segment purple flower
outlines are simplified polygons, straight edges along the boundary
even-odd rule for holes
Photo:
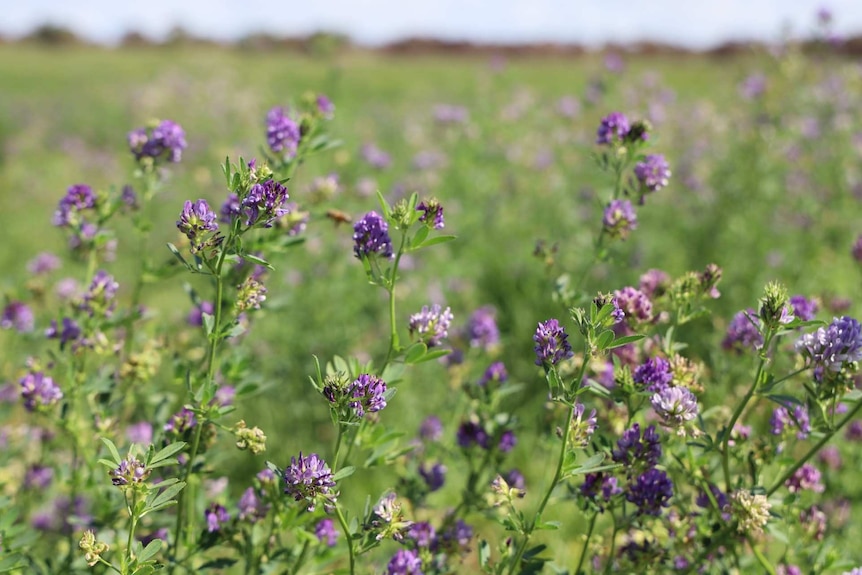
[[[153,434],[153,427],[151,423],[144,421],[128,426],[126,430],[126,436],[129,441],[133,443],[145,445],[146,446],[152,442]]]
[[[237,217],[241,214],[242,205],[237,194],[233,193],[230,193],[220,209],[220,216],[219,221],[222,223],[229,224]]]
[[[141,484],[149,475],[149,471],[142,462],[130,455],[120,462],[119,466],[109,472],[111,477],[111,481],[114,486],[122,487],[132,484]]]
[[[572,446],[581,448],[586,447],[589,443],[591,438],[597,427],[596,409],[592,409],[586,419],[584,416],[586,408],[582,403],[576,402],[573,408],[573,416],[570,428],[569,442]]]
[[[507,453],[513,449],[517,443],[517,439],[513,431],[507,430],[502,433],[498,446],[499,451],[502,453]]]
[[[419,427],[419,436],[423,441],[430,442],[438,441],[442,436],[442,424],[440,420],[437,416],[431,415],[426,418]]]
[[[136,537],[145,547],[155,539],[159,539],[167,543],[169,531],[167,527],[163,527],[149,533],[136,536]]]
[[[466,336],[468,339],[471,347],[479,347],[486,350],[498,343],[500,337],[498,327],[496,323],[496,312],[494,308],[490,306],[486,306],[476,309],[470,317],[467,324],[466,331]]]
[[[61,261],[59,257],[49,252],[42,252],[27,263],[27,270],[34,275],[41,275],[49,273],[57,269],[61,266]]]
[[[797,493],[804,490],[809,490],[816,493],[822,493],[825,488],[821,481],[821,472],[810,463],[804,463],[785,483],[785,485],[791,493]]]
[[[242,521],[247,521],[254,523],[265,517],[269,509],[269,507],[259,499],[253,487],[248,487],[244,492],[238,503],[239,513],[239,519]]]
[[[407,537],[415,542],[418,547],[429,548],[436,542],[436,531],[431,523],[422,521],[424,522],[415,522],[408,528]]]
[[[360,150],[360,154],[365,162],[375,169],[385,169],[391,165],[391,158],[389,154],[382,150],[372,143],[365,143]]]
[[[22,333],[31,332],[34,327],[34,316],[30,307],[24,303],[19,301],[11,301],[4,309],[0,318],[0,328],[5,329],[9,329],[13,328]]]
[[[362,418],[366,412],[377,412],[385,408],[387,404],[385,395],[387,388],[386,383],[377,376],[368,374],[362,374],[347,387],[347,394],[355,400],[350,402],[350,406],[355,410],[357,417]]]
[[[635,423],[632,427],[625,431],[622,436],[617,442],[617,448],[612,451],[612,457],[615,462],[623,464],[627,468],[627,472],[631,475],[631,470],[638,467],[645,468],[655,467],[661,457],[662,451],[660,440],[654,425],[648,426],[642,435],[639,423]]]
[[[815,319],[819,306],[816,300],[807,298],[801,295],[795,295],[790,298],[789,302],[793,309],[793,315],[797,318],[803,321],[811,321]]]
[[[648,360],[633,371],[633,381],[643,386],[647,391],[654,392],[659,392],[667,388],[672,382],[673,376],[669,362],[665,359],[660,357],[655,357]]]
[[[89,209],[95,209],[98,198],[90,186],[83,184],[77,184],[69,187],[66,194],[60,201],[53,217],[53,225],[59,227],[78,226],[82,221],[78,215],[82,210]]]
[[[679,386],[669,386],[651,396],[651,403],[653,408],[666,425],[673,427],[680,427],[691,421],[697,417],[699,410],[696,397],[688,388]]]
[[[155,127],[150,130],[143,128],[132,130],[128,135],[128,143],[131,151],[137,161],[148,159],[154,162],[163,161],[176,163],[181,160],[182,152],[187,146],[184,130],[177,124],[169,120],[163,120]]]
[[[419,473],[424,480],[430,492],[433,492],[438,490],[444,485],[447,468],[444,464],[437,462],[429,468],[424,465],[424,464],[419,467]]]
[[[639,277],[639,290],[647,296],[651,298],[655,296],[661,295],[665,292],[670,279],[667,273],[658,269],[650,269]]]
[[[185,201],[183,210],[178,221],[176,223],[178,229],[188,237],[192,244],[193,250],[199,250],[203,245],[203,240],[200,236],[206,235],[209,232],[216,232],[218,228],[217,216],[215,212],[211,210],[209,204],[204,199],[200,199],[193,203],[189,200]]]
[[[195,305],[189,313],[187,317],[187,322],[190,326],[199,327],[203,326],[203,314],[214,315],[214,307],[212,302],[208,301],[201,301],[199,305]]]
[[[673,483],[664,471],[652,468],[641,474],[629,487],[625,498],[638,507],[638,513],[655,516],[660,516],[662,508],[669,506],[669,501],[673,494]]]
[[[518,489],[525,489],[525,479],[522,473],[517,469],[513,468],[505,475],[505,479],[508,484],[512,487]]]
[[[440,104],[435,106],[433,112],[434,120],[440,124],[462,124],[467,122],[469,118],[469,113],[466,107],[448,104]]]
[[[259,226],[270,228],[275,220],[286,215],[288,211],[284,206],[288,196],[287,188],[276,180],[270,179],[262,183],[254,184],[249,191],[248,195],[242,202],[241,210],[246,219],[245,224],[250,227]]]
[[[763,346],[763,337],[760,331],[761,322],[756,311],[751,308],[747,308],[749,309],[738,312],[731,321],[728,327],[727,333],[722,343],[723,348],[727,350],[732,350],[738,353],[748,350],[756,350]]]
[[[650,154],[645,157],[643,161],[637,163],[634,168],[635,175],[641,186],[649,192],[655,192],[667,186],[671,173],[668,163],[662,154]]]
[[[842,467],[843,461],[838,447],[833,445],[827,445],[822,449],[818,455],[818,460],[832,470],[838,470]]]
[[[197,425],[197,421],[193,411],[184,407],[181,410],[173,415],[164,426],[164,431],[179,436],[183,434]]]
[[[315,100],[316,107],[318,112],[325,118],[330,119],[334,116],[335,107],[331,100],[327,96],[322,94],[318,94]]]
[[[59,387],[55,385],[52,378],[41,372],[30,372],[20,379],[21,391],[22,398],[24,399],[24,405],[27,410],[32,412],[38,409],[53,406],[63,398],[63,394]]]
[[[536,343],[534,350],[536,354],[536,365],[541,366],[553,366],[566,359],[570,358],[574,355],[571,347],[568,341],[568,335],[556,319],[551,319],[539,323],[533,339]]]
[[[430,308],[427,306],[423,306],[420,312],[410,316],[409,321],[409,330],[411,334],[417,333],[420,340],[430,347],[438,346],[448,335],[448,330],[453,317],[449,307],[442,309],[440,305],[435,304]]]
[[[627,200],[612,200],[605,208],[602,221],[604,230],[610,237],[626,239],[631,232],[637,228],[637,217],[631,203]]]
[[[508,378],[507,370],[502,362],[493,362],[486,370],[478,383],[479,386],[487,386],[488,383],[495,382],[498,384],[506,382]]]
[[[291,160],[296,154],[301,135],[299,126],[294,120],[289,117],[285,108],[277,106],[273,108],[267,113],[266,120],[266,128],[267,142],[271,151],[280,155],[285,160]]]
[[[631,286],[628,286],[614,292],[614,297],[619,308],[623,310],[630,323],[642,323],[651,321],[653,317],[651,300],[645,293]]]
[[[718,510],[723,512],[724,508],[729,504],[728,496],[717,486],[710,483],[709,488],[715,502]],[[696,498],[695,504],[704,509],[714,509],[712,502],[705,491],[701,491]]]
[[[793,414],[792,418],[786,407],[781,407],[775,408],[770,419],[771,432],[775,435],[782,435],[787,430],[797,429],[796,435],[797,439],[806,439],[811,431],[809,414],[806,408],[800,404],[793,407]]]
[[[812,365],[826,368],[834,372],[840,371],[844,363],[862,361],[862,327],[857,320],[848,316],[844,316],[840,318],[835,318],[830,325],[825,328],[819,328],[813,333],[804,335],[796,342],[796,350],[808,357]]]
[[[99,270],[95,274],[87,292],[84,295],[81,309],[88,312],[91,316],[95,314],[99,314],[110,315],[115,305],[114,299],[119,288],[119,284],[114,279],[114,277],[103,270]]]
[[[326,499],[327,503],[326,507],[335,502],[336,494],[331,491],[335,484],[331,470],[322,458],[315,453],[303,456],[301,451],[298,458],[291,456],[291,463],[282,471],[282,477],[286,485],[284,489],[285,493],[294,497],[295,502],[305,499],[309,502],[307,510],[312,513],[315,508],[315,500],[319,497]]]
[[[390,560],[387,566],[387,575],[422,575],[422,561],[418,554],[415,550],[400,549]]]
[[[459,427],[456,435],[458,445],[463,448],[468,448],[475,444],[487,449],[488,445],[488,435],[481,424],[477,421],[473,420],[469,420],[462,423]]]
[[[615,142],[622,141],[628,134],[630,127],[628,119],[624,114],[617,112],[613,112],[603,118],[597,131],[597,136],[596,143],[602,145],[609,145]]]
[[[747,77],[739,86],[739,92],[742,97],[746,99],[751,100],[758,98],[765,92],[767,85],[765,74],[760,73],[756,73]]]
[[[256,474],[256,478],[264,485],[268,485],[276,483],[277,477],[274,471],[268,468],[265,468]]]
[[[422,200],[415,210],[423,212],[418,220],[438,230],[445,228],[445,223],[443,214],[444,210],[442,205],[435,199],[431,199],[427,200]]]
[[[377,255],[388,258],[393,256],[391,239],[388,233],[388,223],[374,211],[366,213],[354,226],[354,232],[353,236],[355,256],[360,259]]]
[[[24,485],[25,489],[43,490],[47,489],[51,484],[53,477],[53,468],[38,464],[34,464],[27,469],[24,479]]]
[[[221,385],[215,393],[212,404],[222,406],[229,406],[233,405],[233,402],[236,395],[236,387],[229,385]]]
[[[462,553],[469,551],[469,545],[473,535],[473,528],[460,519],[458,519],[455,524],[445,531],[442,537],[444,545],[448,548],[453,548]]]
[[[224,506],[216,503],[211,503],[205,512],[205,518],[207,525],[207,531],[210,533],[217,532],[221,529],[222,525],[230,520],[230,516]]]
[[[315,527],[315,534],[319,542],[324,544],[329,547],[334,547],[339,537],[339,533],[335,526],[334,521],[328,518],[324,518],[317,523]]]
[[[846,439],[850,441],[856,441],[854,442],[862,441],[862,420],[852,420],[848,425],[845,434]]]
[[[45,337],[49,339],[60,339],[60,348],[63,349],[67,343],[76,341],[81,337],[82,332],[78,324],[71,318],[66,317],[62,319],[62,329],[59,329],[56,320],[52,320],[49,326],[45,331]]]

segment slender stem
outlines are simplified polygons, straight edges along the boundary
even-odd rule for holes
[[[608,555],[608,559],[604,571],[605,574],[608,575],[611,573],[614,560],[615,549],[616,543],[616,536],[618,532],[619,527],[617,523],[616,517],[611,511],[611,515],[613,520],[613,529],[611,537],[609,554]]]
[[[294,566],[294,570],[293,571],[294,575],[298,574],[301,567],[305,561],[308,553],[309,545],[310,545],[308,539],[304,543],[300,553]]]
[[[398,268],[407,238],[407,230],[402,231],[401,241],[394,260],[388,284],[386,288],[389,294],[390,335],[390,343],[385,360],[380,370],[381,375],[390,362],[396,347],[398,346],[398,336],[396,319],[395,300],[395,288]]]
[[[573,575],[579,575],[587,555],[589,543],[591,538],[598,514],[599,513],[594,513],[591,518],[586,536],[580,557],[576,568]]]
[[[764,571],[770,575],[775,575],[775,570],[772,566],[768,560],[763,554],[761,550],[749,540],[749,544],[754,554]]]
[[[567,419],[564,427],[560,451],[554,476],[531,522],[527,527],[524,533],[524,537],[511,564],[508,572],[510,575],[514,574],[519,566],[533,531],[538,523],[552,493],[561,479],[563,465],[567,451],[568,437],[574,415],[574,407],[569,407]]]
[[[760,383],[761,378],[767,359],[769,349],[774,332],[770,331],[767,335],[764,342],[763,349],[755,377],[751,385],[746,394],[736,408],[729,422],[724,431],[721,450],[723,471],[725,478],[725,488],[727,492],[731,492],[731,482],[729,460],[729,443],[731,434],[734,426],[740,417],[743,411],[755,393]]]
[[[347,523],[339,506],[336,505],[335,509],[338,520],[344,533],[348,548],[350,569],[349,571],[351,575],[354,575],[355,571],[355,561],[353,541]]]
[[[123,566],[124,573],[126,569],[131,566],[133,554],[132,549],[134,533],[136,528],[137,520],[137,516],[135,512],[135,508],[137,503],[136,499],[136,494],[133,493],[131,504],[129,504],[127,498],[127,508],[130,515],[130,520],[129,531],[127,540],[126,555]]]
[[[809,460],[820,451],[820,449],[858,413],[862,407],[862,399],[859,399],[852,409],[844,416],[837,426],[823,436],[805,455],[800,458],[779,477],[773,484],[767,492],[767,496],[771,496],[776,491],[783,486],[790,477]]]

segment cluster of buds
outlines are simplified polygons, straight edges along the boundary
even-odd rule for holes
[[[232,431],[236,439],[236,447],[241,450],[249,450],[254,454],[263,453],[266,449],[266,436],[262,430],[258,427],[248,428],[244,420],[241,420],[235,424]]]
[[[110,548],[107,544],[96,540],[94,531],[88,530],[84,533],[79,543],[79,548],[85,553],[84,557],[87,564],[91,567],[104,560],[101,556]]]
[[[133,486],[142,484],[150,474],[150,470],[139,460],[130,453],[125,459],[121,461],[118,467],[110,471],[109,474],[113,485],[120,487]]]

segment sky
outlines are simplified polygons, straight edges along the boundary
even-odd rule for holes
[[[814,29],[816,11],[825,6],[834,16],[833,30],[840,35],[862,34],[862,0],[604,0],[349,0],[143,0],[0,0],[0,36],[22,36],[40,24],[51,23],[68,27],[93,41],[113,43],[132,29],[154,39],[162,39],[177,24],[194,34],[221,40],[232,40],[252,32],[267,32],[284,36],[298,36],[322,30],[345,33],[361,44],[376,45],[413,36],[484,42],[569,42],[597,46],[608,42],[661,41],[696,48],[710,47],[727,40],[779,40],[787,27],[798,36],[809,36]]]

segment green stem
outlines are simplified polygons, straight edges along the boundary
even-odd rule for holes
[[[130,517],[129,533],[127,538],[126,557],[123,564],[123,571],[125,572],[127,568],[131,566],[133,553],[132,549],[134,533],[136,528],[137,521],[137,517],[135,513],[136,501],[136,497],[134,493],[130,505],[128,501],[128,496],[126,496],[127,500],[127,507]]]
[[[512,562],[508,571],[509,575],[514,574],[519,566],[522,558],[532,534],[540,520],[543,512],[553,492],[560,480],[567,450],[568,438],[574,416],[574,406],[568,408],[568,416],[564,427],[560,451],[554,476],[531,522],[524,532],[524,537]]]
[[[761,566],[768,575],[775,575],[775,570],[770,563],[757,546],[755,546],[749,539],[749,544],[754,554]]]
[[[385,360],[380,370],[381,376],[390,362],[397,347],[399,342],[397,329],[395,303],[395,288],[398,268],[407,238],[407,230],[402,231],[401,241],[394,260],[388,284],[386,288],[389,294],[390,337],[390,343]]]
[[[344,533],[348,548],[349,558],[349,563],[350,567],[349,572],[352,575],[355,573],[355,556],[353,541],[346,521],[341,510],[340,506],[336,505],[335,509],[338,520]]]
[[[610,575],[614,561],[615,548],[616,542],[616,536],[618,532],[619,527],[616,520],[616,516],[611,511],[611,515],[613,520],[613,529],[611,537],[609,554],[608,555],[608,559],[604,571],[604,575]]]
[[[586,536],[580,557],[576,568],[573,575],[579,575],[587,555],[589,543],[591,538],[598,514],[594,513],[591,518]]]
[[[722,459],[722,466],[725,479],[725,491],[731,492],[731,481],[729,461],[729,450],[728,446],[733,428],[740,417],[743,411],[755,393],[760,383],[761,378],[767,359],[769,349],[774,333],[770,331],[765,338],[760,360],[755,377],[749,389],[741,401],[737,406],[728,424],[725,428],[722,440],[722,447],[721,451]]]
[[[309,542],[307,539],[304,543],[299,556],[298,557],[293,570],[294,575],[298,574],[300,569],[305,561],[308,553],[309,546]]]
[[[837,426],[823,436],[804,456],[799,459],[780,476],[773,484],[767,492],[767,496],[770,496],[783,486],[788,479],[800,468],[815,455],[819,452],[826,443],[851,420],[855,417],[862,407],[862,399],[856,401],[856,405],[844,416]]]

